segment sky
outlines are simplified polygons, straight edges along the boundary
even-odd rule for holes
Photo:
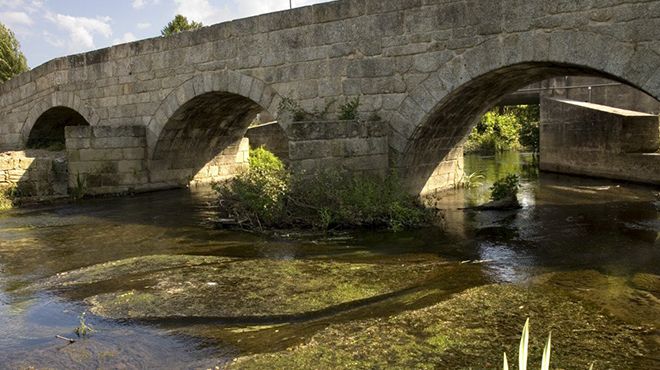
[[[160,35],[160,31],[177,13],[207,25],[289,8],[289,0],[0,0],[0,21],[14,31],[31,68],[58,57],[73,54]],[[292,0],[293,8],[327,1],[329,0]]]

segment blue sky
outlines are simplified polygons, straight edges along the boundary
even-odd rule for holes
[[[0,21],[11,28],[16,34],[30,67],[35,67],[51,59],[62,56],[105,47],[116,44],[160,35],[160,30],[177,14],[182,14],[193,20],[200,21],[207,25],[230,20],[289,8],[289,0],[0,0]],[[292,0],[293,7],[304,6],[329,0]]]

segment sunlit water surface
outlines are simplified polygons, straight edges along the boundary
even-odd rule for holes
[[[95,368],[206,368],[223,364],[241,354],[267,351],[301,341],[333,322],[389,315],[408,309],[423,307],[447,298],[437,294],[407,306],[386,301],[365,302],[366,307],[342,306],[319,315],[275,322],[286,335],[257,339],[223,334],[223,328],[246,326],[256,324],[251,322],[198,322],[186,319],[149,322],[104,319],[89,313],[87,321],[95,328],[93,335],[70,345],[54,336],[59,335],[76,338],[72,331],[78,324],[78,314],[87,310],[82,298],[95,293],[64,294],[56,289],[25,289],[58,273],[105,262],[147,255],[189,254],[250,259],[326,260],[383,264],[404,261],[442,260],[453,266],[468,263],[476,265],[473,273],[451,281],[432,280],[416,289],[442,288],[449,294],[482,284],[495,283],[527,284],[535,275],[553,271],[592,270],[611,276],[631,276],[637,273],[660,275],[660,221],[657,188],[593,179],[538,173],[530,156],[511,153],[496,157],[466,156],[466,172],[479,172],[487,176],[482,185],[474,189],[457,191],[442,198],[439,203],[446,210],[435,228],[395,234],[387,232],[359,232],[328,238],[311,236],[275,239],[213,228],[213,194],[207,191],[175,191],[146,194],[128,198],[90,200],[78,203],[12,210],[0,214],[0,368]],[[488,200],[488,188],[494,179],[509,173],[519,173],[523,179],[519,198],[523,208],[517,211],[475,211],[462,209]],[[642,319],[633,315],[627,318],[632,324]]]

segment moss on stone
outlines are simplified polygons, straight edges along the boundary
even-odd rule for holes
[[[521,327],[528,316],[531,320],[531,364],[539,364],[544,342],[549,332],[553,335],[553,365],[568,368],[588,368],[593,361],[596,368],[626,369],[633,368],[649,368],[645,358],[653,351],[643,339],[644,329],[632,327],[586,302],[573,298],[552,284],[542,284],[530,289],[511,285],[489,285],[467,290],[448,300],[426,308],[410,311],[384,319],[368,319],[332,325],[319,332],[305,343],[280,352],[254,355],[237,359],[230,367],[244,369],[277,368],[323,369],[376,368],[408,368],[423,369],[446,368],[496,368],[500,366],[502,352],[516,354]]]
[[[114,318],[217,317],[252,317],[297,315],[321,311],[335,306],[388,294],[413,286],[433,276],[438,265],[434,263],[383,264],[354,263],[308,260],[273,260],[269,259],[247,260],[205,256],[150,256],[105,263],[57,275],[47,282],[54,286],[65,286],[73,290],[93,292],[86,300],[94,314]]]

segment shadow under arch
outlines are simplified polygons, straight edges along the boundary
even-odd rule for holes
[[[30,148],[42,138],[46,141],[52,141],[49,137],[59,140],[64,141],[64,127],[71,125],[88,125],[95,126],[99,124],[100,119],[93,109],[84,103],[80,97],[73,93],[67,92],[56,91],[49,96],[39,101],[31,108],[23,125],[21,132],[22,144],[24,148]]]
[[[428,193],[437,189],[446,188],[456,181],[448,170],[462,171],[462,146],[472,129],[478,122],[481,116],[494,106],[505,96],[535,82],[561,76],[590,76],[614,80],[638,89],[639,87],[625,79],[589,67],[571,64],[547,62],[525,62],[492,70],[473,79],[457,87],[440,99],[430,111],[421,120],[412,133],[402,154],[400,165],[405,180],[411,192],[418,194]]]
[[[188,80],[172,91],[162,103],[147,126],[147,139],[150,179],[152,183],[165,183],[178,186],[186,185],[194,180],[200,182],[215,181],[235,174],[246,162],[246,154],[247,146],[243,140],[249,125],[257,114],[265,110],[275,112],[281,98],[276,91],[257,78],[230,71],[203,73]]]

